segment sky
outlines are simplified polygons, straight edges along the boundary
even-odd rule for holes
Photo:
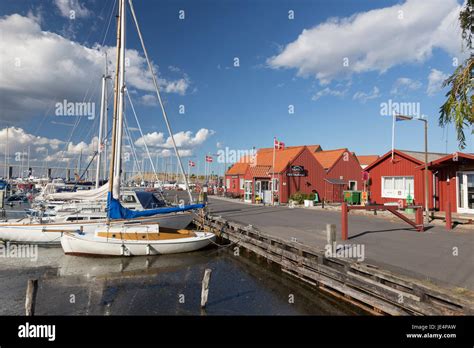
[[[358,154],[384,154],[392,148],[392,112],[386,112],[387,107],[408,107],[404,111],[427,118],[429,123],[429,149],[433,152],[453,152],[458,150],[454,127],[438,127],[439,107],[443,104],[446,91],[440,84],[468,54],[463,48],[457,16],[463,2],[456,0],[408,0],[404,1],[330,0],[271,1],[267,0],[155,0],[134,1],[134,7],[150,57],[158,74],[159,84],[173,131],[185,164],[190,159],[197,163],[196,171],[203,172],[205,154],[217,154],[227,149],[227,153],[272,146],[274,136],[288,145],[320,144],[323,149],[348,148]],[[35,165],[75,166],[82,151],[85,160],[97,149],[100,87],[107,52],[111,74],[115,68],[116,0],[2,0],[0,4],[0,156],[5,159],[7,126],[9,130],[9,161],[14,162],[16,152],[25,153],[30,145],[30,161]],[[152,82],[131,16],[128,9],[126,43],[126,85],[142,129],[143,138],[138,128],[130,104],[126,104],[127,133],[124,141],[132,160],[126,165],[133,166],[133,153],[129,145],[131,140],[139,158],[144,156],[146,143],[156,164],[162,170],[165,157],[172,155],[171,143],[155,96]],[[400,149],[424,151],[423,122],[409,121],[396,124],[395,146]],[[57,104],[64,101],[73,103],[86,101],[94,104],[95,114],[69,115],[59,112]],[[467,152],[474,152],[473,136],[467,128]],[[220,172],[224,167],[214,155],[213,171]]]

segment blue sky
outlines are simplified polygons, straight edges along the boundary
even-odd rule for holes
[[[165,80],[161,86],[169,91],[163,94],[174,132],[191,132],[183,134],[183,147],[194,160],[202,163],[205,153],[216,153],[221,146],[236,150],[271,146],[274,136],[290,145],[319,144],[325,149],[347,147],[358,154],[383,154],[391,148],[391,117],[380,115],[381,104],[390,101],[419,103],[421,110],[429,119],[429,145],[431,151],[446,152],[454,152],[458,148],[453,127],[443,129],[436,124],[445,92],[439,88],[439,80],[454,71],[453,58],[463,59],[458,25],[453,20],[459,1],[428,1],[284,1],[254,0],[150,1],[134,1],[135,8],[151,58],[159,68],[159,76]],[[65,0],[49,1],[6,0],[0,3],[0,13],[5,25],[28,25],[32,23],[15,24],[5,20],[15,13],[35,22],[42,32],[54,33],[78,45],[90,48],[101,42],[114,0],[76,1]],[[81,91],[97,88],[101,76],[89,76],[70,91],[68,89],[76,80],[73,73],[63,87],[51,95],[42,95],[37,107],[26,106],[23,113],[19,101],[1,115],[0,127],[20,127],[26,135],[66,141],[71,130],[74,118],[62,118],[59,122],[50,106],[64,98],[82,100]],[[142,97],[153,93],[135,81],[128,84],[144,133],[164,132],[164,141],[156,134],[148,139],[162,149],[167,136],[159,108],[146,102]],[[396,147],[403,149],[424,150],[422,122],[397,122]],[[71,139],[74,144],[90,143],[98,122],[82,118]],[[39,90],[48,90],[47,79],[32,78],[31,83],[7,92],[37,96]],[[136,32],[128,16],[127,47],[141,52]],[[58,70],[58,60],[43,59],[37,71]],[[115,46],[115,24],[113,20],[105,41],[106,46]],[[63,12],[68,9],[76,9],[77,16],[73,21]],[[474,152],[472,136],[468,133],[468,152]],[[349,58],[349,67],[341,67],[344,56]],[[180,9],[185,11],[185,20],[178,19]],[[44,46],[31,44],[30,49],[42,50]],[[185,114],[178,114],[180,104],[185,106]],[[206,130],[199,139],[196,135],[201,128]],[[240,67],[234,67],[234,58],[239,58]],[[71,58],[78,67],[85,62]],[[294,11],[294,19],[288,19],[289,11]],[[78,69],[86,75],[94,70]],[[288,112],[290,105],[294,107],[294,114]],[[138,139],[140,134],[133,130],[134,137]],[[98,89],[92,99],[97,101]]]

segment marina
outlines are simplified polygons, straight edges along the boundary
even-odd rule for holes
[[[295,1],[229,0],[177,1],[113,0],[3,0],[0,9],[0,287],[0,348],[40,343],[117,344],[138,345],[147,340],[154,344],[223,345],[227,343],[350,344],[471,345],[474,313],[474,0]]]

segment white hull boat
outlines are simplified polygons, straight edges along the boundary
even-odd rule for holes
[[[204,248],[214,241],[216,237],[213,233],[184,230],[175,230],[167,229],[161,232],[158,224],[146,224],[148,225],[116,226],[105,226],[98,227],[94,233],[64,233],[61,238],[61,244],[65,254],[80,255],[126,256],[136,256],[157,255],[181,253],[195,251]]]
[[[106,218],[95,219],[97,214],[72,214],[64,217],[64,221],[58,221],[45,223],[31,222],[28,218],[15,223],[8,222],[6,223],[0,223],[0,240],[8,242],[19,243],[46,244],[59,245],[62,233],[82,231],[86,233],[93,233],[97,227],[106,224]],[[163,227],[179,230],[187,227],[193,221],[193,214],[189,212],[175,213],[139,218],[132,220],[119,220],[112,222],[112,225],[128,225],[148,223],[158,223]]]

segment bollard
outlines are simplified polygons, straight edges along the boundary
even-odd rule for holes
[[[336,225],[334,224],[326,224],[327,242],[328,244],[332,246],[336,241]]]
[[[26,295],[25,308],[25,315],[28,316],[34,316],[35,310],[36,301],[36,297],[38,285],[38,280],[34,279],[36,280],[28,280]]]
[[[446,217],[445,215],[446,224],[446,228],[447,230],[451,230],[453,225],[452,224],[452,217],[451,208],[451,204],[448,200],[447,204],[446,213],[445,211]]]
[[[420,232],[423,232],[424,230],[423,217],[423,209],[421,206],[416,208],[415,222],[417,226],[417,230]]]
[[[208,300],[209,286],[210,279],[212,270],[210,269],[206,269],[204,275],[202,283],[201,303],[201,308],[205,308]]]
[[[342,240],[347,240],[348,238],[348,210],[347,203],[345,202],[343,202],[341,208],[342,211],[341,216],[341,226],[342,236]]]

